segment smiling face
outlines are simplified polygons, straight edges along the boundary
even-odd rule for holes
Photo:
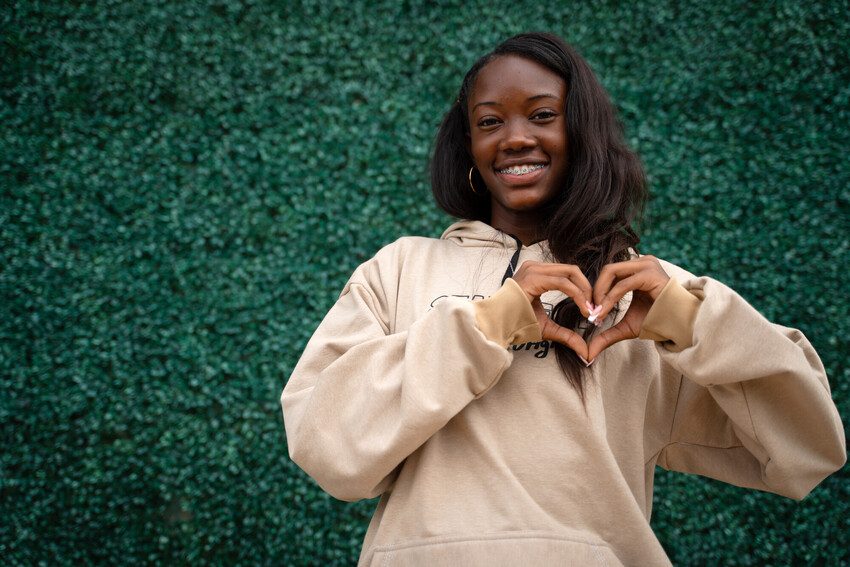
[[[567,169],[567,144],[565,115],[566,83],[559,75],[538,63],[515,55],[505,55],[497,58],[485,65],[476,77],[468,102],[470,135],[469,144],[475,165],[491,194],[491,226],[506,230],[501,224],[516,230],[522,227],[511,224],[532,222],[536,212],[564,187]]]

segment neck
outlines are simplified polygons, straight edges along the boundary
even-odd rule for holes
[[[521,211],[500,211],[494,208],[490,224],[494,228],[517,237],[525,247],[535,243],[543,239],[540,231],[543,225],[539,213],[532,211],[525,212]]]

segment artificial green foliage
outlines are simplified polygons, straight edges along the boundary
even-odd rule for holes
[[[376,500],[344,504],[325,494],[289,460],[278,398],[301,350],[355,267],[402,234],[438,235],[450,220],[431,204],[426,167],[434,132],[473,59],[513,33],[532,29],[556,31],[588,58],[619,108],[629,141],[643,157],[653,193],[640,249],[728,283],[773,321],[805,331],[826,364],[836,401],[845,420],[850,418],[850,383],[846,286],[850,193],[850,20],[845,2],[447,2],[279,1],[180,0],[73,2],[10,0],[0,10],[0,475],[0,558],[3,564],[222,564],[353,565]],[[837,565],[850,563],[850,485],[846,466],[800,502],[695,477],[659,472],[652,525],[676,565]]]

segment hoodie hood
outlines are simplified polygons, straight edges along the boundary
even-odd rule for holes
[[[513,250],[517,250],[517,240],[514,236],[493,227],[481,221],[473,220],[461,220],[450,225],[441,235],[441,239],[450,241],[462,247],[506,248]],[[529,245],[522,245],[521,249],[525,250],[537,248],[547,258],[549,253],[548,241],[542,241]],[[628,251],[633,259],[640,256],[633,247],[629,247]]]
[[[452,224],[443,232],[441,239],[450,241],[461,247],[478,247],[516,250],[518,241],[515,237],[491,226],[481,221],[473,220],[462,220]],[[531,249],[536,248],[542,253],[548,252],[546,241],[541,241],[528,246],[520,245],[522,249]]]

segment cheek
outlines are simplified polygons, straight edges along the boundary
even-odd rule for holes
[[[562,120],[553,130],[548,133],[547,139],[551,155],[556,156],[562,159],[566,158],[569,146],[569,137],[566,132],[566,127]]]
[[[470,151],[476,166],[479,170],[489,169],[490,164],[492,160],[492,154],[491,150],[485,141],[472,139],[473,140],[470,146]]]
[[[560,167],[564,167],[568,159],[568,141],[562,138],[561,139],[553,140],[549,145],[549,151],[550,157],[557,160]]]
[[[560,133],[556,133],[548,138],[548,144],[552,152],[560,154],[565,152],[568,145],[568,140],[566,136]]]

